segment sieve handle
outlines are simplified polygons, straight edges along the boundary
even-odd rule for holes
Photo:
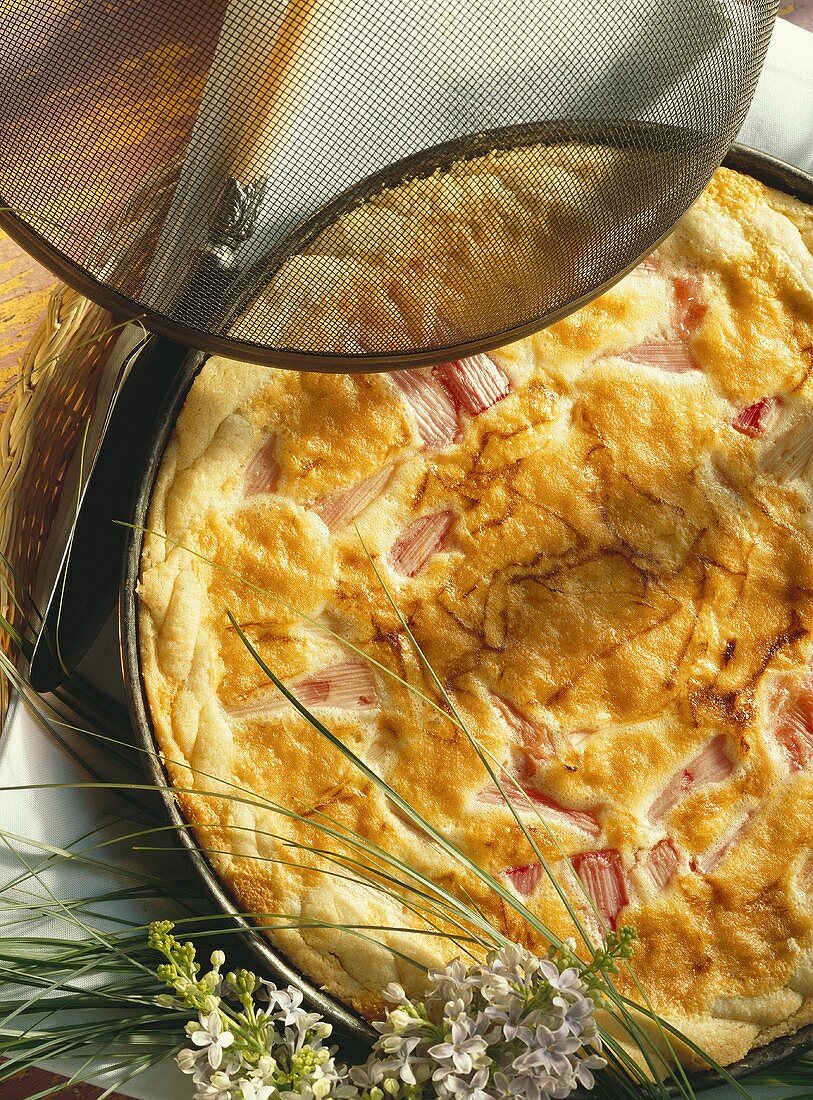
[[[316,12],[324,0],[289,0],[283,19],[271,48],[269,58],[257,90],[254,108],[247,120],[244,115],[234,119],[236,133],[241,135],[231,164],[231,177],[246,185],[264,175],[274,144],[282,135],[294,112],[298,89],[296,77],[297,65],[305,55]]]

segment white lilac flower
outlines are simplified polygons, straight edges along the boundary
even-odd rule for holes
[[[511,1005],[508,1011],[499,1015],[493,1022],[501,1033],[500,1037],[509,1043],[515,1042],[527,1027],[526,1018],[522,1003]],[[495,1035],[494,1042],[499,1041]]]
[[[567,1000],[577,1001],[583,997],[585,990],[585,985],[577,968],[571,967],[561,971],[550,960],[540,960],[539,968],[549,986]]]
[[[375,1025],[379,1035],[367,1065],[350,1071],[351,1081],[368,1095],[407,1096],[431,1080],[431,1095],[443,1100],[562,1100],[578,1085],[593,1087],[593,1070],[603,1067],[591,993],[576,966],[558,967],[552,960],[539,958],[520,945],[510,944],[491,954],[485,962],[466,967],[459,961],[429,973],[430,987],[423,1004],[412,1004],[399,985],[387,989],[387,999],[394,1005],[384,1020]]]
[[[508,1009],[512,1002],[516,1000],[516,991],[507,974],[494,971],[485,971],[479,978],[479,990],[484,999],[490,1004],[498,1008]]]
[[[240,1081],[240,1100],[269,1100],[276,1090],[274,1085],[259,1083],[256,1079],[250,1078]]]
[[[402,986],[397,983],[391,983],[383,990],[383,995],[384,999],[392,1003],[403,1005],[411,1005],[411,1002]]]
[[[279,1001],[280,1006],[277,1011],[271,1011],[269,1017],[274,1023],[284,1025],[284,1039],[295,1051],[315,1040],[321,1041],[329,1037],[332,1033],[332,1026],[322,1019],[318,1013],[309,1013],[300,1007],[298,1003],[289,1003],[283,999]],[[294,991],[298,993],[301,1001],[301,991]]]
[[[606,1064],[606,1060],[597,1054],[593,1054],[583,1058],[578,1061],[575,1068],[575,1074],[577,1082],[587,1089],[592,1089],[595,1083],[595,1079],[592,1071],[602,1069]]]
[[[350,1079],[356,1087],[364,1091],[368,1091],[375,1087],[379,1087],[384,1077],[383,1062],[372,1056],[365,1064],[351,1067],[349,1073]]]
[[[445,1002],[460,999],[470,1003],[473,993],[473,986],[470,973],[461,961],[455,960],[443,969],[434,969],[429,971],[429,978],[434,996]]]
[[[481,1036],[473,1033],[476,1025],[474,1020],[461,1014],[451,1025],[447,1041],[434,1045],[428,1049],[428,1054],[438,1063],[437,1080],[444,1071],[468,1075],[474,1070],[478,1070],[489,1064],[487,1053],[487,1043]]]
[[[488,1092],[486,1088],[489,1080],[489,1072],[488,1068],[483,1068],[468,1079],[459,1077],[449,1077],[444,1083],[444,1088],[457,1100],[494,1100],[492,1093]]]
[[[200,1027],[190,1032],[190,1039],[197,1046],[206,1049],[209,1063],[212,1069],[218,1070],[223,1058],[223,1052],[234,1043],[234,1035],[228,1030],[223,1030],[223,1021],[218,1011],[212,1011],[208,1015],[200,1014],[199,1019]]]
[[[405,1037],[401,1036],[386,1036],[381,1042],[379,1050],[387,1056],[384,1062],[384,1070],[387,1075],[397,1077],[406,1084],[413,1085],[419,1083],[415,1072],[420,1063],[416,1052],[421,1040],[420,1036]]]
[[[206,1057],[206,1051],[203,1049],[194,1050],[190,1048],[184,1048],[176,1055],[176,1062],[183,1073],[188,1074],[192,1074],[197,1067],[201,1059]]]
[[[533,1044],[537,1053],[543,1057],[543,1063],[553,1076],[566,1077],[572,1071],[571,1056],[579,1050],[581,1043],[579,1039],[572,1036],[564,1023],[560,1028],[554,1031],[544,1026],[537,1026]]]
[[[593,1004],[588,998],[582,996],[580,1000],[571,1002],[567,1007],[565,1014],[565,1023],[573,1035],[581,1038],[583,1043],[589,1042],[594,1045],[600,1047],[600,1041],[598,1037]]]
[[[404,1035],[409,1031],[414,1031],[416,1024],[420,1025],[421,1021],[415,1016],[414,1011],[411,1013],[404,1009],[399,1007],[388,1013],[387,1023],[393,1034]]]
[[[271,983],[263,983],[268,1003],[268,1011],[272,1018],[281,1022],[285,1025],[292,1025],[307,1013],[302,1009],[303,995],[302,991],[293,987],[285,989],[279,989]]]
[[[230,1077],[221,1071],[214,1071],[208,1079],[199,1083],[194,1096],[196,1100],[233,1100],[233,1083]]]
[[[246,1068],[241,1054],[234,1058],[230,1053],[217,1070],[213,1070],[209,1064],[207,1057],[203,1057],[192,1072],[192,1080],[198,1087],[207,1084],[218,1073],[217,1080],[222,1082],[228,1077],[237,1081],[244,1073]]]
[[[491,956],[486,966],[482,968],[484,973],[498,974],[507,978],[513,985],[518,987],[528,985],[539,972],[543,961],[519,944],[509,943],[498,950]]]

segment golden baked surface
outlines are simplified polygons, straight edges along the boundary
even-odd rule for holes
[[[381,589],[355,527],[469,727],[508,770],[513,799],[546,857],[560,864],[563,850],[606,921],[638,929],[637,970],[655,1005],[724,1062],[813,1018],[813,357],[813,210],[724,169],[654,258],[593,304],[541,334],[475,362],[394,376],[300,375],[210,359],[190,392],[162,464],[152,503],[139,592],[143,672],[157,736],[174,784],[211,792],[215,776],[298,813],[302,821],[226,799],[182,797],[185,811],[242,909],[314,922],[418,927],[417,917],[379,892],[324,873],[325,861],[283,841],[341,850],[309,823],[319,811],[381,844],[452,890],[468,890],[492,920],[528,943],[529,932],[514,913],[400,819],[378,791],[280,698],[228,624],[229,608],[271,668],[389,783],[563,936],[573,931],[516,823],[460,730],[426,703],[322,629],[326,626],[427,694],[433,690]],[[274,934],[289,959],[333,993],[368,1012],[389,980],[414,986],[418,972],[392,951],[360,936],[310,927]],[[426,963],[457,952],[437,937],[386,931],[367,934]],[[566,874],[570,894],[595,932],[600,920]],[[183,547],[223,564],[218,570]]]

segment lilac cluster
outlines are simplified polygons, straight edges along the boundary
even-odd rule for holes
[[[305,1011],[302,992],[295,988],[280,989],[245,970],[221,974],[226,959],[221,951],[211,953],[211,971],[201,974],[193,945],[175,940],[170,922],[157,922],[150,927],[150,945],[166,958],[156,973],[173,992],[157,998],[165,1007],[194,1015],[185,1028],[189,1044],[176,1056],[180,1069],[195,1081],[195,1100],[451,1100],[563,1100],[578,1086],[593,1088],[593,1071],[605,1066],[594,1012],[600,974],[613,969],[615,957],[627,957],[630,934],[619,937],[583,971],[569,963],[576,960],[568,944],[542,959],[513,942],[466,967],[460,960],[428,974],[428,991],[422,1001],[411,1000],[400,986],[390,986],[385,995],[391,1004],[383,1021],[374,1025],[379,1034],[367,1063],[349,1070],[335,1061],[335,1049],[326,1045],[332,1030],[319,1014]]]
[[[605,1066],[589,988],[576,967],[559,968],[552,960],[539,958],[517,944],[509,944],[488,956],[487,961],[467,967],[457,960],[444,969],[429,972],[430,990],[422,1002],[412,1002],[400,986],[390,986],[386,995],[392,1005],[384,1021],[375,1025],[379,1035],[367,1064],[349,1071],[364,1100],[435,1097],[445,1100],[499,1100],[518,1097],[528,1100],[561,1100],[579,1085],[589,1089],[594,1085],[593,1071]]]
[[[292,987],[281,989],[246,970],[220,973],[226,959],[222,951],[212,952],[210,971],[201,974],[192,943],[182,944],[172,935],[172,925],[169,921],[151,924],[149,943],[167,959],[157,970],[159,978],[174,991],[158,998],[160,1004],[170,1009],[190,1010],[196,1014],[185,1027],[189,1044],[176,1055],[180,1070],[193,1078],[195,1100],[340,1100],[358,1096],[358,1090],[347,1081],[347,1070],[335,1063],[335,1049],[326,1045],[333,1029],[319,1014],[305,1011],[302,992]]]

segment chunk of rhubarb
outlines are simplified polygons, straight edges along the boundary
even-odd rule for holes
[[[579,729],[568,731],[566,735],[572,746],[577,752],[581,751],[590,739],[598,731],[595,729]]]
[[[495,805],[505,805],[506,800],[519,811],[538,813],[540,817],[577,829],[591,836],[598,836],[601,832],[601,826],[595,817],[586,812],[567,808],[542,795],[537,789],[512,777],[503,774],[499,777],[505,792],[505,797],[494,782],[479,791],[477,797],[480,802]]]
[[[805,474],[813,459],[813,418],[807,416],[792,424],[769,444],[763,455],[763,468],[779,482],[783,483]]]
[[[480,354],[460,361],[441,364],[434,369],[434,374],[442,383],[456,403],[461,406],[471,415],[479,415],[507,396],[510,391],[510,381],[502,369],[495,361],[485,354]]]
[[[642,865],[657,890],[662,891],[667,887],[674,877],[678,864],[678,853],[672,842],[668,837],[657,843],[654,847],[647,852],[642,861]]]
[[[619,912],[628,904],[628,896],[620,853],[614,849],[606,849],[597,851],[587,852],[572,857],[572,863],[575,871],[585,888],[593,904],[609,927],[615,929]]]
[[[324,497],[314,503],[313,507],[328,528],[333,533],[347,526],[361,514],[367,506],[382,493],[393,471],[393,464],[388,464],[354,485]]]
[[[346,709],[364,709],[373,706],[377,700],[375,685],[369,666],[364,662],[351,660],[334,665],[315,673],[306,675],[290,681],[286,686],[302,705],[311,708],[318,706]],[[290,705],[288,701],[274,685],[268,685],[255,692],[246,703],[231,709],[231,714],[237,718],[260,717],[277,713]]]
[[[504,792],[504,796],[495,783],[491,783],[479,791],[477,795],[477,800],[485,804],[504,805],[508,802],[517,809],[522,811],[531,812],[539,794],[532,789],[527,789],[515,778],[503,773],[499,776]]]
[[[549,799],[540,797],[534,800],[542,817],[547,816],[595,837],[599,836],[601,832],[601,826],[598,820],[591,813],[567,808]]]
[[[445,511],[421,517],[411,522],[404,530],[393,545],[389,554],[389,560],[392,567],[396,572],[408,577],[416,576],[425,566],[433,555],[442,549],[454,520],[452,512]]]
[[[429,371],[418,369],[414,370],[393,372],[390,376],[393,382],[400,391],[414,419],[419,436],[424,446],[438,448],[450,445],[459,438],[460,422],[456,405],[443,385]]]
[[[723,780],[734,771],[734,763],[727,753],[727,738],[721,734],[711,740],[692,761],[673,775],[663,790],[652,803],[648,814],[649,820],[653,823],[660,821],[687,794],[698,787]]]
[[[757,438],[764,435],[774,416],[778,403],[778,398],[766,396],[740,410],[732,422],[732,427],[741,433],[753,438]]]
[[[669,338],[661,341],[646,342],[627,350],[623,354],[625,358],[634,362],[670,373],[680,374],[695,370],[696,366],[682,338]]]
[[[541,879],[542,873],[542,865],[538,863],[533,863],[522,866],[507,868],[504,872],[519,895],[526,898],[531,895]]]
[[[709,307],[702,297],[702,289],[700,281],[696,276],[691,275],[683,277],[676,277],[673,282],[678,313],[678,329],[685,337],[689,338],[694,334],[705,317]]]
[[[702,875],[710,875],[714,873],[724,858],[742,837],[747,830],[751,820],[752,814],[748,813],[741,816],[738,821],[721,836],[718,841],[705,852],[695,857],[691,864],[693,870]]]
[[[697,364],[689,351],[689,342],[706,313],[707,307],[700,297],[700,282],[695,276],[675,278],[673,282],[678,315],[676,332],[661,339],[647,341],[624,352],[625,359],[674,374],[685,373],[697,369]]]
[[[250,497],[257,494],[271,492],[275,489],[278,483],[280,471],[280,466],[277,456],[277,434],[271,434],[255,454],[247,467],[243,487],[243,497]]]
[[[514,736],[514,741],[519,752],[531,768],[542,761],[554,758],[556,754],[555,746],[551,732],[547,727],[534,724],[509,700],[496,694],[492,694],[491,698],[495,707],[502,716]]]
[[[797,689],[793,692],[782,696],[784,703],[779,707],[774,719],[774,736],[784,755],[792,772],[796,772],[806,769],[813,761],[813,676],[809,672]]]

